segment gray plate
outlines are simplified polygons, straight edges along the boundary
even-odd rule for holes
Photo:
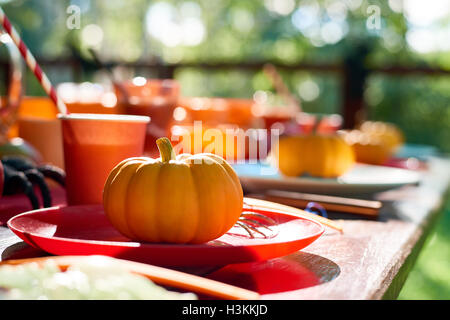
[[[286,177],[281,175],[277,169],[266,164],[260,163],[253,164],[248,163],[244,164],[233,164],[233,167],[237,173],[245,190],[251,192],[259,192],[271,189],[335,195],[347,195],[370,194],[387,190],[411,184],[416,184],[420,182],[421,175],[417,172],[404,169],[380,166],[361,164],[357,164],[347,173],[335,179],[308,177]]]

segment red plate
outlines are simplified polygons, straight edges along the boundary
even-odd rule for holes
[[[286,213],[259,208],[255,206],[243,208],[246,211],[261,213],[272,219],[273,223],[269,225],[270,231],[263,227],[256,228],[266,236],[253,232],[254,239],[250,237],[244,228],[235,226],[229,232],[218,239],[201,245],[187,245],[157,244],[133,242],[114,229],[107,219],[101,205],[54,207],[26,212],[11,218],[8,222],[9,228],[22,239],[30,245],[56,255],[102,255],[165,266],[215,266],[246,262],[265,260],[290,254],[303,248],[310,244],[323,234],[325,228],[317,222]]]

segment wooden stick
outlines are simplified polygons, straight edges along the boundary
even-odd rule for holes
[[[274,190],[269,190],[263,194],[259,194],[249,195],[249,196],[263,199],[296,207],[304,208],[308,203],[315,202],[323,206],[326,210],[340,212],[348,213],[370,217],[377,217],[382,206],[382,202],[378,201],[365,200],[348,198],[332,196],[293,192]]]
[[[95,263],[95,259],[106,259],[101,261],[102,265],[106,261],[127,271],[144,276],[158,284],[176,288],[196,293],[204,294],[210,296],[222,299],[243,300],[255,300],[259,299],[259,294],[255,292],[209,279],[169,269],[131,261],[101,256],[53,256],[46,257],[0,261],[0,265],[17,265],[34,262],[41,265],[49,261],[53,261],[64,272],[68,267],[85,262],[91,262]]]
[[[91,54],[91,55],[94,60],[94,61],[98,67],[106,70],[109,78],[114,86],[119,90],[122,95],[123,102],[128,103],[129,101],[129,95],[127,90],[123,84],[119,81],[117,80],[111,67],[110,67],[102,62],[99,57],[97,53],[93,48],[89,48],[88,50]]]
[[[270,79],[277,92],[285,99],[286,99],[288,103],[296,108],[300,112],[302,111],[301,104],[299,100],[292,94],[279,73],[275,66],[271,64],[264,64],[263,70]]]
[[[337,223],[331,220],[303,210],[289,206],[273,202],[255,198],[245,197],[244,200],[244,204],[252,206],[256,206],[262,208],[287,212],[304,218],[313,220],[318,222],[333,229],[343,232],[343,228]]]

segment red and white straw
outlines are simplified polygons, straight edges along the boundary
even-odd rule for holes
[[[26,62],[28,66],[34,74],[47,94],[53,101],[57,107],[60,113],[64,114],[68,114],[67,108],[62,99],[58,96],[56,91],[48,78],[37,63],[34,57],[20,37],[16,30],[11,24],[9,20],[5,14],[2,8],[0,6],[0,22],[2,26],[10,36],[15,44],[18,48],[22,56]]]

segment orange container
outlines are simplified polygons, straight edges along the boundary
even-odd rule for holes
[[[114,92],[110,90],[106,87],[100,84],[87,82],[79,83],[66,82],[58,85],[57,90],[59,95],[65,103],[69,112],[74,113],[82,113],[115,114],[119,113],[119,107],[117,103],[117,98]]]
[[[48,163],[64,168],[63,150],[62,143],[61,127],[60,122],[57,118],[57,110],[52,101],[46,97],[23,97],[19,109],[17,125],[17,135],[29,143],[39,151],[42,156],[43,162]]]
[[[282,105],[270,104],[266,102],[256,102],[252,107],[252,112],[254,116],[260,120],[260,126],[264,128],[270,130],[273,126],[273,128],[282,127],[286,124],[292,121],[296,117],[299,112],[295,107],[288,105]]]
[[[65,168],[66,172],[66,188],[68,205],[91,204],[97,204],[102,203],[102,195],[104,184],[111,170],[121,161],[129,157],[142,156],[143,152],[146,127],[150,120],[149,117],[120,115],[78,114],[58,115],[61,120],[63,140]]]
[[[28,116],[33,117],[37,117],[47,119],[57,119],[57,115],[58,111],[52,100],[50,98],[41,96],[26,96],[22,98],[18,113],[19,117]]]
[[[225,123],[227,122],[229,109],[226,99],[220,98],[198,97],[182,97],[179,101],[179,107],[185,110],[186,117],[183,119],[178,119],[183,123],[192,123],[195,121],[201,121],[206,125],[215,125]]]
[[[263,136],[256,137],[254,129],[246,130],[234,124],[223,124],[215,126],[203,125],[200,121],[196,121],[193,125],[176,125],[172,127],[170,137],[173,147],[177,154],[184,153],[188,153],[192,154],[199,153],[212,153],[220,156],[232,164],[242,160],[249,159],[255,159],[259,157],[259,150],[267,144],[262,143],[260,146],[260,141],[268,138]]]
[[[241,127],[251,127],[253,123],[254,119],[254,115],[253,114],[252,109],[255,103],[253,99],[229,98],[227,98],[228,108],[229,108],[228,119],[228,123],[232,123],[240,126]]]
[[[337,114],[321,114],[303,113],[299,113],[296,117],[296,121],[298,125],[301,132],[307,134],[312,133],[314,129],[319,133],[324,134],[332,134],[341,128],[342,122],[342,117]]]
[[[251,127],[254,117],[252,113],[252,108],[255,102],[251,99],[230,98],[208,97],[181,97],[179,103],[179,108],[183,108],[185,116],[183,119],[177,119],[181,123],[193,123],[193,121],[201,121],[207,125],[234,124],[243,127]]]
[[[173,116],[174,110],[178,102],[180,87],[177,81],[170,79],[146,79],[142,77],[136,77],[132,80],[120,84],[128,96],[124,96],[123,92],[116,85],[115,90],[118,101],[118,107],[121,113],[132,115],[136,115],[147,116],[151,118],[151,122],[148,124],[147,128],[144,151],[147,156],[158,156],[159,154],[156,144],[156,139],[167,135],[168,137],[173,120]]]

